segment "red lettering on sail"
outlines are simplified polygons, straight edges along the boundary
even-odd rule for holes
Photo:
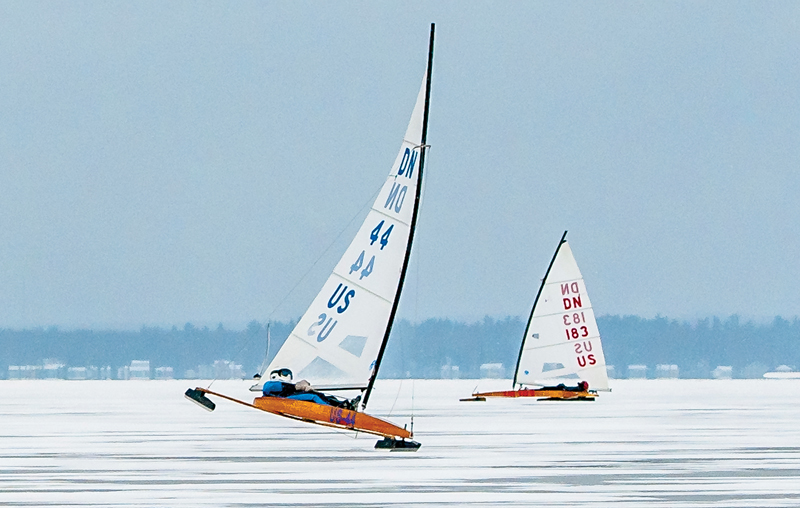
[[[590,354],[593,349],[592,343],[589,339],[589,332],[586,317],[582,309],[583,305],[579,281],[560,283],[560,287],[562,298],[563,309],[567,312],[561,316],[567,341],[575,341],[573,348],[575,355],[575,359],[580,369],[589,366],[596,365],[598,362],[594,354]],[[576,341],[576,339],[581,340],[581,342]]]
[[[575,297],[569,298],[563,298],[564,310],[568,310],[572,308],[577,308],[582,307],[581,295]]]
[[[577,294],[580,292],[578,282],[572,282],[570,283],[562,283],[560,287],[561,289],[562,296],[570,293]]]

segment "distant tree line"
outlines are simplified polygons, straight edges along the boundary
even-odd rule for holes
[[[215,328],[196,327],[189,323],[181,328],[144,327],[137,331],[91,330],[61,330],[55,327],[20,330],[0,329],[0,378],[5,377],[7,365],[35,365],[49,358],[71,366],[110,366],[115,369],[128,364],[133,360],[149,360],[152,367],[172,366],[177,378],[188,370],[219,360],[229,360],[243,365],[246,372],[256,373],[266,356],[269,336],[269,356],[273,357],[294,326],[295,322],[271,322],[268,335],[265,323],[251,321],[244,330],[229,330],[220,325]],[[647,319],[634,316],[603,316],[598,318],[607,364],[615,366],[616,376],[625,377],[628,364],[645,364],[654,375],[656,364],[677,364],[682,377],[708,377],[711,370],[720,365],[731,365],[734,377],[758,377],[780,365],[800,367],[800,320],[795,318],[791,321],[778,317],[768,323],[743,322],[735,315],[726,319],[708,318],[693,323],[660,317]],[[502,363],[507,377],[511,376],[518,354],[525,323],[523,318],[487,319],[470,323],[433,318],[417,324],[401,320],[394,326],[380,373],[383,378],[411,377],[424,378],[441,378],[443,366],[457,366],[460,378],[479,377],[481,364]]]
[[[619,369],[631,364],[647,364],[651,369],[657,364],[678,364],[682,377],[708,377],[709,370],[721,365],[733,366],[733,377],[760,377],[766,372],[785,364],[796,370],[800,365],[800,320],[796,316],[791,321],[778,317],[767,323],[757,324],[751,321],[742,322],[736,314],[724,320],[715,317],[702,319],[692,323],[660,317],[645,319],[634,316],[604,316],[598,319],[598,325],[601,331],[607,363],[616,365],[618,374],[624,374]]]

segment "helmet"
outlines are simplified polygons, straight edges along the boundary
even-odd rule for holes
[[[282,368],[271,371],[270,376],[270,380],[284,380],[291,381],[293,377],[291,370],[287,368]]]

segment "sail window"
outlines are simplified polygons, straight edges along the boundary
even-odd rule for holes
[[[363,336],[348,335],[339,345],[339,347],[352,354],[357,357],[360,357],[362,353],[367,341],[367,337]]]
[[[566,367],[561,363],[544,363],[543,365],[542,372],[549,372],[551,371],[564,369]]]

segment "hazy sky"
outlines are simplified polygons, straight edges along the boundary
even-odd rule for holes
[[[305,310],[354,234],[397,154],[424,70],[430,21],[437,23],[426,183],[415,251],[399,317],[411,319],[526,315],[561,234],[565,228],[597,313],[688,318],[734,314],[761,319],[800,314],[800,87],[800,2],[714,2],[50,2],[0,2],[0,326],[129,327],[191,323],[240,326],[250,320],[296,318]]]

